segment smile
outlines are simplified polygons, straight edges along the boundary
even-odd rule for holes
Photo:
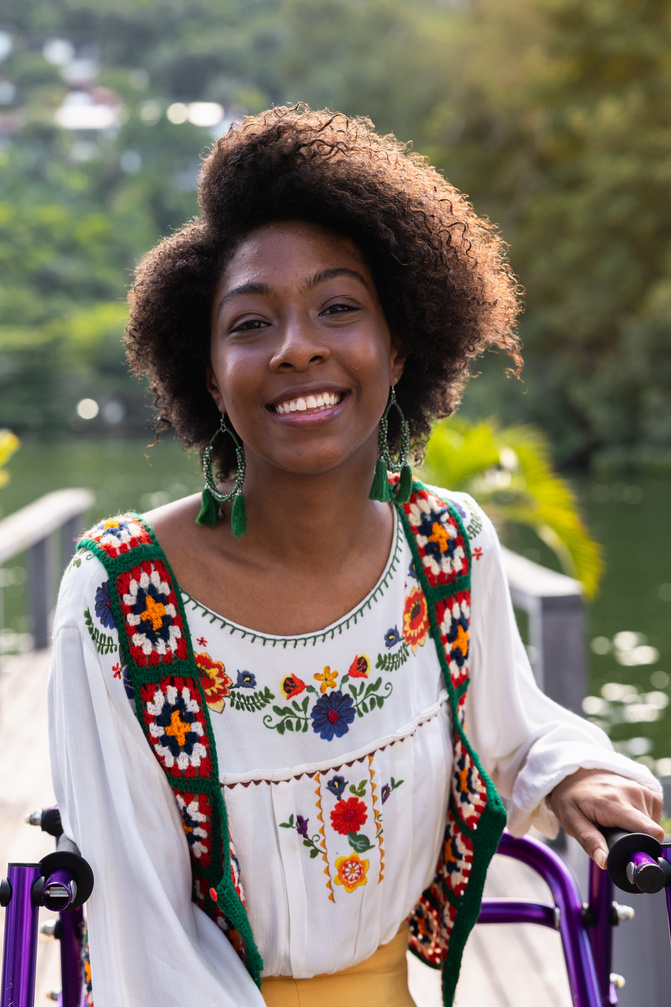
[[[342,401],[343,393],[323,392],[314,394],[310,394],[306,396],[299,396],[295,398],[286,400],[273,406],[271,410],[281,415],[296,412],[316,412],[331,408],[337,405]]]

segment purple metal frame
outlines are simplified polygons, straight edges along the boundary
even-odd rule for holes
[[[564,863],[549,847],[528,837],[517,839],[504,832],[497,852],[520,861],[536,871],[548,885],[554,904],[512,901],[505,899],[483,900],[478,923],[534,923],[559,930],[574,1007],[610,1007],[618,1002],[610,981],[612,885],[606,874],[594,866],[591,872],[588,909],[586,913],[577,883]]]

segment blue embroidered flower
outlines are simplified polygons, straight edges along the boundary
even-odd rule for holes
[[[238,687],[250,688],[252,689],[256,687],[256,678],[254,674],[248,671],[237,671],[237,679],[235,687],[240,688]]]
[[[101,624],[106,628],[113,629],[115,625],[111,602],[109,581],[106,581],[97,589],[95,597],[95,613]]]
[[[297,815],[296,822],[296,830],[300,836],[307,837],[308,833],[308,824],[309,820],[300,815]]]
[[[390,649],[401,642],[401,636],[397,626],[394,626],[385,633],[384,639],[386,647]]]
[[[324,740],[331,740],[335,737],[340,737],[347,733],[355,715],[352,697],[343,695],[340,691],[334,691],[319,698],[310,713],[313,723],[313,730]]]
[[[336,775],[326,784],[327,788],[336,798],[340,799],[345,791],[348,781],[343,778],[342,776]]]
[[[418,579],[417,572],[416,572],[414,560],[411,560],[408,571],[408,576],[416,580]]]

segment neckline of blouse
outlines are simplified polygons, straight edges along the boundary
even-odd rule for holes
[[[393,507],[393,525],[392,542],[385,567],[376,584],[363,600],[345,615],[333,623],[315,632],[291,636],[279,636],[254,630],[229,620],[212,610],[182,589],[181,596],[185,605],[201,612],[213,623],[217,622],[232,635],[239,634],[241,638],[250,638],[250,642],[261,641],[264,645],[269,644],[273,646],[282,645],[316,644],[333,638],[349,628],[353,624],[382,597],[401,560],[401,551],[404,538],[402,526],[395,507]]]

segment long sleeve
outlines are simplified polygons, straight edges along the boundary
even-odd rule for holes
[[[557,783],[581,767],[611,770],[659,792],[659,784],[647,768],[614,751],[611,743],[603,731],[549,699],[536,685],[526,652],[518,632],[504,571],[498,538],[491,523],[472,500],[458,496],[469,512],[477,515],[476,524],[482,528],[471,539],[474,557],[472,578],[471,673],[466,726],[469,737],[497,788],[509,801],[509,829],[516,834],[523,834],[532,824],[550,836],[556,834],[558,822],[543,800]]]
[[[232,947],[218,927],[190,902],[191,874],[186,841],[171,790],[144,737],[124,690],[114,628],[104,634],[91,617],[93,611],[105,612],[106,573],[99,562],[87,553],[65,576],[61,590],[55,628],[53,668],[49,686],[50,740],[54,787],[66,834],[74,839],[94,870],[95,888],[87,907],[95,1007],[168,1007],[191,1003],[208,1007],[262,1007],[263,999]]]

